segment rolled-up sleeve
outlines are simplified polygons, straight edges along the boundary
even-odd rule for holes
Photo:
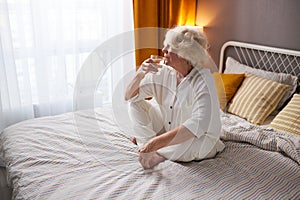
[[[211,95],[210,97],[209,93],[205,92],[206,93],[201,93],[196,95],[193,102],[192,114],[191,117],[186,120],[183,124],[186,128],[190,131],[198,138],[207,132],[209,128],[211,120],[212,110],[211,105],[212,107],[211,99]]]

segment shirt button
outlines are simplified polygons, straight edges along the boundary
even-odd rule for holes
[[[172,122],[168,122],[169,126],[171,123]]]

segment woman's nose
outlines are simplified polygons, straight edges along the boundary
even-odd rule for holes
[[[170,45],[164,45],[163,49],[162,50],[162,51],[167,53],[170,47]]]

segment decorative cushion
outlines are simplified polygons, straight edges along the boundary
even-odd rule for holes
[[[229,104],[228,111],[229,112],[244,118],[250,122],[259,125],[261,125],[269,115],[276,107],[284,94],[291,86],[283,84],[263,78],[256,76],[252,74],[246,73],[245,78],[242,84],[234,96]]]
[[[290,101],[285,107],[274,119],[271,123],[269,127],[272,128],[279,130],[283,132],[294,134],[300,136],[300,94],[294,94],[292,99]]]
[[[242,82],[245,76],[245,74],[225,74],[214,72],[213,74],[217,90],[221,109],[224,110],[227,104],[232,98],[238,89]]]
[[[275,81],[280,83],[292,86],[283,96],[279,103],[276,109],[280,109],[291,96],[292,98],[292,96],[296,90],[298,77],[290,74],[281,73],[277,73],[254,68],[240,63],[234,59],[230,57],[228,57],[226,61],[226,67],[224,73],[234,74],[239,73],[237,74],[246,73],[250,73],[260,77]]]

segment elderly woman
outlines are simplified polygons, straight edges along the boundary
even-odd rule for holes
[[[205,36],[199,29],[192,27],[179,26],[168,31],[165,38],[163,51],[164,55],[165,65],[156,64],[153,59],[149,59],[145,60],[128,86],[124,98],[130,102],[130,116],[133,123],[135,134],[135,140],[140,149],[140,153],[139,160],[144,168],[152,168],[166,159],[185,162],[215,157],[216,153],[224,150],[224,144],[220,141],[221,127],[218,99],[213,77],[209,69],[202,67],[207,58],[206,46],[207,48],[207,40]],[[145,99],[150,97],[154,98],[150,101]]]

